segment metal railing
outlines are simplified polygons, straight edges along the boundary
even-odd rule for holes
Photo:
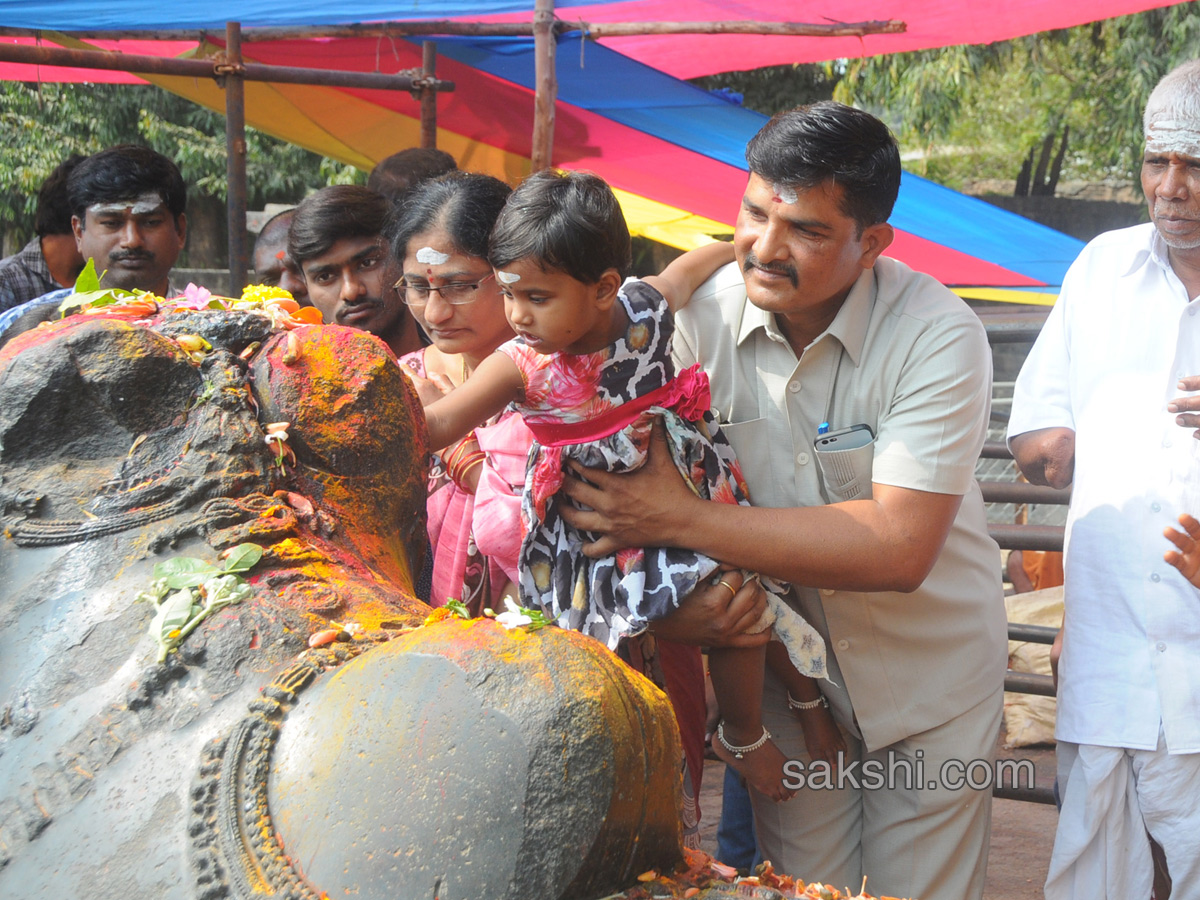
[[[1012,311],[978,311],[991,344],[1032,342],[1037,336],[1048,312],[1045,308],[1027,309],[1019,308]],[[988,532],[1003,550],[1057,551],[1063,550],[1064,526],[1027,524],[1001,524],[991,523]],[[1059,489],[1013,481],[978,480],[986,503],[1067,505],[1071,489]],[[1005,679],[1005,691],[1052,697],[1056,695],[1052,676],[1008,670]],[[993,789],[993,797],[1052,805],[1056,804],[1052,788],[995,785]],[[1009,622],[1008,640],[1052,645],[1058,632],[1056,628]],[[1003,441],[988,441],[980,454],[983,459],[1012,459],[1011,453]]]

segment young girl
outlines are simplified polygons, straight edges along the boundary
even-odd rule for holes
[[[630,237],[618,204],[607,184],[593,174],[542,172],[529,178],[511,195],[493,229],[488,256],[504,293],[507,318],[518,337],[481,362],[462,386],[425,408],[432,446],[447,446],[513,402],[536,438],[530,454],[521,512],[525,529],[519,565],[521,602],[614,648],[619,639],[672,612],[705,578],[721,576],[716,560],[680,548],[629,549],[599,560],[585,557],[581,545],[590,538],[567,525],[558,512],[564,460],[624,472],[644,463],[653,419],[661,416],[675,465],[702,497],[747,504],[747,493],[732,450],[711,418],[707,379],[696,367],[677,374],[671,360],[672,311],[681,307],[707,277],[734,257],[730,244],[717,243],[681,256],[659,276],[621,283],[631,260]],[[718,726],[714,750],[761,792],[780,801],[793,795],[782,783],[783,757],[760,722],[764,649],[712,649],[708,667],[724,721]],[[787,680],[798,713],[822,720],[817,732],[833,742],[838,734],[811,677],[825,677],[824,644],[815,630],[771,593],[767,618],[795,666]]]

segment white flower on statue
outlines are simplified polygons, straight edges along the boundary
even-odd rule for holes
[[[532,619],[519,607],[513,602],[511,598],[505,598],[506,611],[496,615],[495,620],[506,629],[510,630],[519,627],[532,624]]]

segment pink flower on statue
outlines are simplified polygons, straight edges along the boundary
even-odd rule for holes
[[[189,282],[180,298],[176,298],[176,308],[199,310],[207,308],[212,295],[208,289]]]

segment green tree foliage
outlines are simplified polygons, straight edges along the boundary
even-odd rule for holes
[[[145,144],[173,159],[179,166],[192,196],[210,196],[224,203],[226,191],[224,117],[152,86],[55,84],[33,85],[13,82],[0,84],[0,209],[0,232],[13,228],[26,236],[31,233],[36,191],[52,169],[71,153],[89,154],[119,143]],[[332,183],[363,183],[365,174],[247,127],[248,206],[260,209],[266,202],[295,203],[310,190]]]
[[[841,75],[841,67],[833,63],[807,65],[782,65],[702,77],[692,80],[692,84],[710,91],[727,91],[742,95],[744,107],[769,115],[795,106],[832,98],[834,89]]]
[[[1141,111],[1150,91],[1162,75],[1181,62],[1200,57],[1200,1],[1188,3],[990,45],[970,45],[813,65],[781,66],[705,77],[692,83],[709,90],[724,88],[744,95],[744,105],[768,115],[801,104],[831,97],[875,112],[893,128],[906,155],[906,168],[958,189],[968,178],[1014,179],[1028,162],[1030,181],[1048,187],[1055,177],[1054,159],[1067,140],[1061,164],[1063,179],[1134,179],[1141,156]]]
[[[850,61],[833,94],[836,98],[874,111],[890,123],[905,151],[919,151],[921,157],[908,163],[915,171],[957,188],[969,177],[1015,178],[1026,161],[1043,162],[1043,179],[1052,178],[1052,159],[1067,135],[1067,150],[1062,162],[1062,178],[1128,180],[1136,176],[1142,152],[1141,110],[1155,83],[1176,64],[1200,57],[1200,2],[1188,3],[986,46],[956,47]]]

